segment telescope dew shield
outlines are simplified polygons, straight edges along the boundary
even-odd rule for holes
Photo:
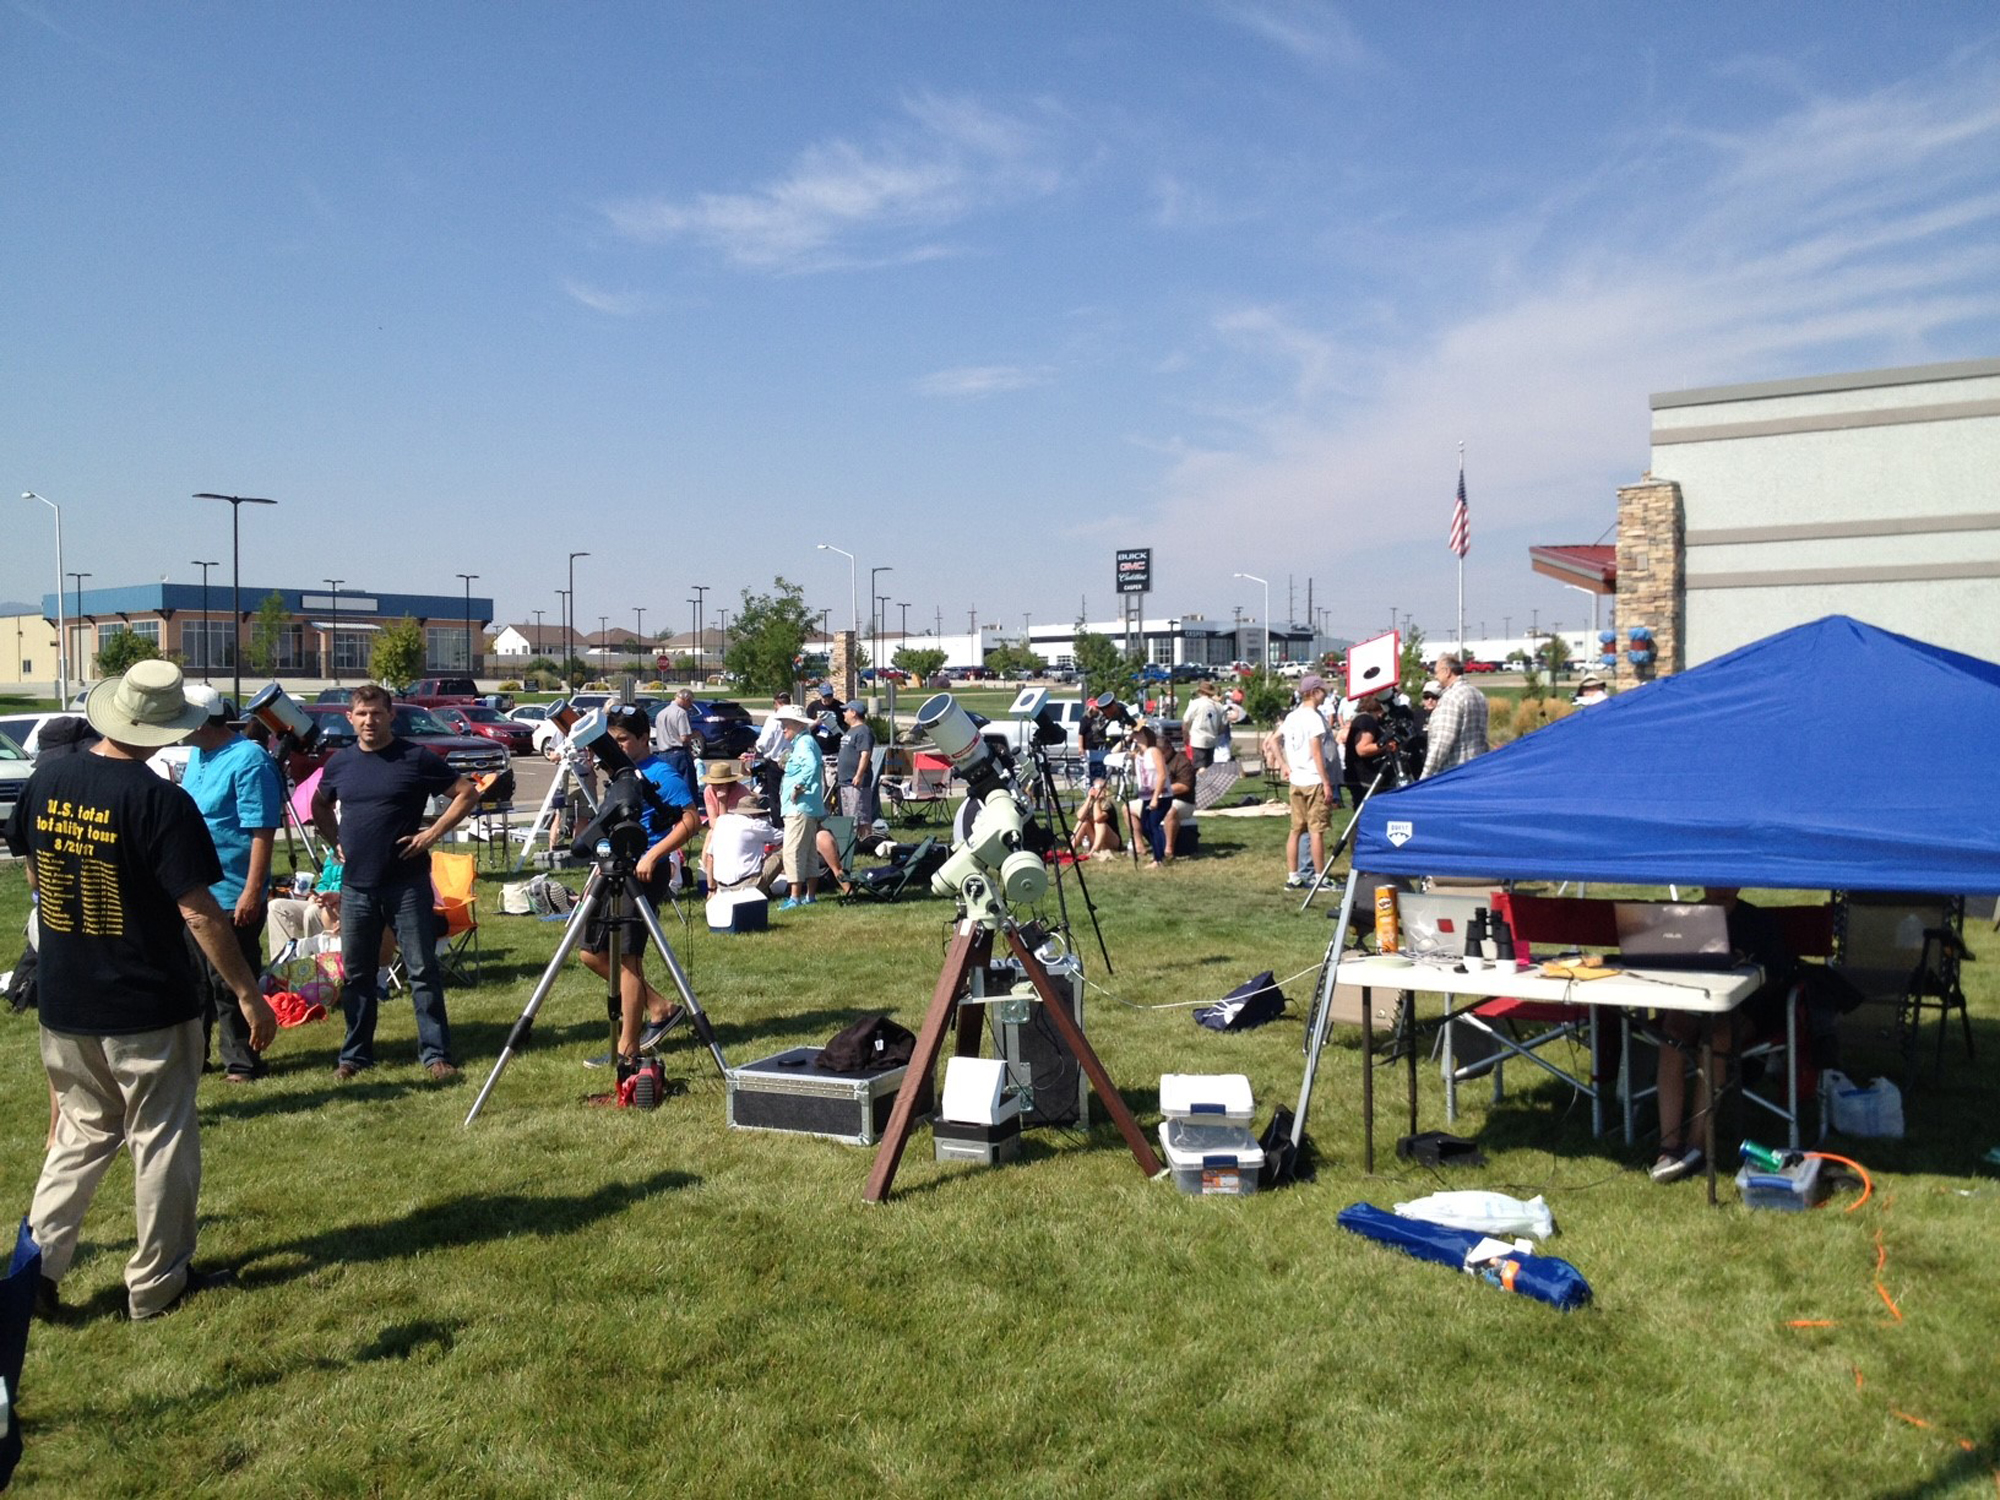
[[[319,737],[320,725],[278,683],[271,682],[252,697],[245,710],[246,716],[263,724],[276,740],[289,736],[305,751],[311,751]]]
[[[927,736],[940,752],[961,768],[983,751],[979,733],[969,716],[949,693],[939,693],[926,700],[917,716],[915,729]]]

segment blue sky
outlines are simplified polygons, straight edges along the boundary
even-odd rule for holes
[[[0,275],[1,598],[36,598],[54,586],[49,512],[13,497],[31,488],[64,505],[66,563],[99,583],[198,578],[189,558],[228,558],[227,508],[186,498],[200,489],[278,497],[278,509],[244,514],[246,580],[452,594],[467,569],[510,619],[554,611],[574,549],[581,622],[687,626],[693,584],[715,609],[782,574],[845,619],[848,548],[919,625],[1109,615],[1114,549],[1155,549],[1154,613],[1262,614],[1262,574],[1279,620],[1314,601],[1337,634],[1373,634],[1396,608],[1449,635],[1456,579],[1445,539],[1461,441],[1473,509],[1467,624],[1585,623],[1582,598],[1530,573],[1529,544],[1594,541],[1613,521],[1614,489],[1645,469],[1652,391],[2000,353],[2000,12],[1988,3],[1350,6],[1234,0],[1127,3],[79,5],[0,0]]]

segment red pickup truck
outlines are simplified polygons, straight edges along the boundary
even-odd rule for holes
[[[436,677],[416,680],[407,691],[397,695],[398,701],[405,702],[428,708],[447,706],[466,707],[485,702],[473,678],[467,677]]]

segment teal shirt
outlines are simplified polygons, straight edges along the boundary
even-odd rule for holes
[[[800,815],[822,819],[828,814],[824,793],[824,755],[809,731],[801,730],[795,737],[785,765],[781,786],[780,816]]]
[[[249,872],[253,833],[279,828],[283,818],[283,788],[275,762],[260,746],[240,736],[213,752],[192,751],[181,783],[203,815],[223,870],[223,878],[209,888],[225,912],[232,908],[242,894]]]

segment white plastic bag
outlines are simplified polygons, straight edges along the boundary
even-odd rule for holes
[[[1901,1139],[1905,1133],[1900,1090],[1890,1079],[1878,1077],[1866,1086],[1858,1085],[1845,1074],[1835,1070],[1826,1070],[1820,1077],[1820,1092],[1827,1111],[1829,1128],[1838,1133],[1855,1137]]]
[[[1393,1209],[1398,1216],[1495,1236],[1527,1233],[1541,1240],[1554,1233],[1553,1215],[1540,1194],[1525,1202],[1504,1194],[1479,1190],[1462,1190],[1436,1193],[1409,1203],[1397,1203]]]

